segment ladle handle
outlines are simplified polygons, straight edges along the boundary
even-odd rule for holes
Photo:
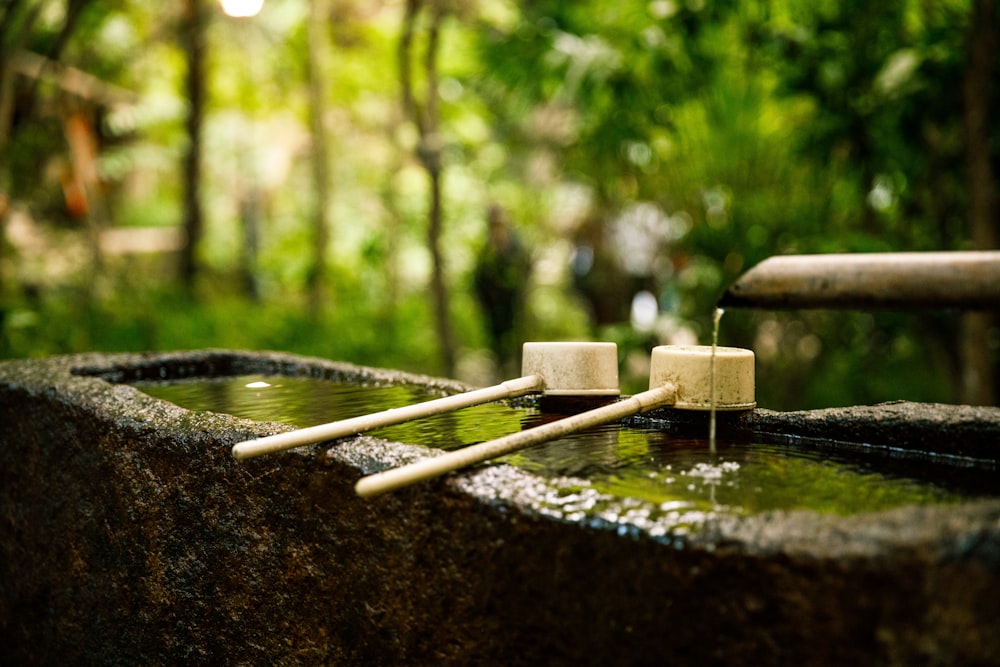
[[[241,460],[305,445],[344,437],[408,421],[498,400],[511,398],[542,390],[546,383],[541,375],[530,375],[500,383],[496,385],[371,414],[273,435],[238,443],[232,449],[232,454],[237,460]]]
[[[676,391],[673,385],[668,384],[601,407],[533,428],[394,469],[375,474],[359,480],[355,487],[357,494],[363,497],[369,497],[395,490],[459,469],[585,429],[673,403],[676,397]]]

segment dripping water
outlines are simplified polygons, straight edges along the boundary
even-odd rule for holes
[[[710,412],[709,435],[709,443],[710,453],[714,456],[716,453],[716,435],[717,425],[716,414],[717,410],[716,381],[716,355],[718,344],[718,339],[720,324],[724,309],[716,307],[713,323],[712,348],[710,363]]]

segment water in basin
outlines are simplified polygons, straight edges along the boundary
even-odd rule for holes
[[[996,495],[995,471],[971,467],[961,468],[908,459],[853,455],[833,447],[820,448],[803,444],[764,444],[718,438],[716,452],[711,454],[707,438],[692,438],[651,429],[610,424],[541,445],[499,459],[543,476],[584,478],[599,492],[645,500],[664,506],[747,514],[772,510],[807,510],[845,514],[876,511],[904,505],[956,503],[969,498]],[[424,387],[412,385],[355,385],[303,377],[247,375],[156,383],[135,383],[146,393],[194,411],[208,410],[261,421],[274,421],[304,427],[375,412],[438,397]],[[372,431],[377,437],[449,450],[499,437],[538,423],[545,418],[536,407],[491,403]]]

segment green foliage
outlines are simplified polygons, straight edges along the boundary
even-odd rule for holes
[[[157,280],[132,268],[132,278],[139,288],[130,290],[123,285],[89,294],[80,286],[49,291],[43,298],[8,300],[0,342],[0,357],[32,357],[85,351],[112,351],[177,350],[216,347],[239,349],[276,349],[385,367],[405,367],[421,372],[432,372],[435,342],[426,332],[427,308],[421,294],[411,294],[390,317],[376,311],[362,293],[349,293],[346,287],[338,294],[345,304],[318,321],[306,315],[298,294],[273,295],[262,303],[252,303],[233,288],[239,282],[232,276],[214,275],[197,299],[172,284],[150,285]]]
[[[727,285],[750,266],[774,254],[963,248],[968,244],[961,85],[969,17],[967,1],[789,2],[774,0],[739,2],[488,0],[454,4],[443,26],[440,71],[445,227],[442,240],[459,352],[473,357],[486,344],[481,315],[469,285],[477,250],[484,240],[484,210],[492,201],[503,204],[535,260],[525,335],[530,339],[601,337],[619,342],[624,362],[659,342],[708,341],[715,302]],[[429,273],[425,226],[428,184],[413,158],[417,138],[400,114],[396,51],[401,13],[398,3],[327,2],[330,62],[325,85],[332,177],[329,306],[319,317],[307,314],[305,292],[313,268],[309,220],[316,206],[310,171],[307,0],[268,0],[259,20],[233,20],[209,10],[209,102],[206,121],[204,281],[192,295],[175,286],[169,253],[154,259],[111,257],[102,273],[85,265],[71,278],[43,280],[21,268],[33,260],[22,246],[4,247],[0,260],[1,356],[29,356],[86,350],[141,350],[216,346],[278,349],[433,373],[439,370],[426,284]],[[125,0],[115,3],[88,3],[61,61],[135,92],[139,101],[99,113],[100,165],[110,222],[117,227],[177,226],[182,216],[179,165],[184,146],[183,58],[173,31],[179,8]],[[895,399],[955,400],[955,318],[933,315],[741,312],[723,318],[721,342],[758,350],[759,402],[773,408],[814,407]],[[85,229],[66,214],[56,168],[70,161],[61,122],[65,97],[46,83],[27,116],[17,116],[1,162],[0,187],[43,228]],[[240,263],[247,256],[242,223],[247,199],[259,204],[258,301],[243,295]],[[627,305],[638,289],[651,291],[663,311],[652,330],[631,325]],[[39,2],[48,9],[26,45],[48,53],[60,33],[58,3]],[[582,278],[569,271],[574,252],[590,243],[597,257],[592,274]],[[631,225],[649,224],[652,240],[622,249]],[[617,305],[615,316],[599,320],[592,288]],[[636,269],[636,245],[653,259]],[[1000,126],[992,128],[995,165]],[[1000,103],[996,86],[984,93]]]

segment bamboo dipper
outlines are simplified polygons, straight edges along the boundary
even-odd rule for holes
[[[604,406],[530,429],[362,478],[354,487],[358,495],[364,497],[375,496],[528,447],[635,414],[670,405],[678,409],[695,410],[713,410],[711,379],[712,371],[712,346],[658,346],[652,350],[649,390]],[[715,354],[715,409],[732,411],[754,409],[754,356],[751,350],[717,346]]]
[[[494,401],[522,396],[534,392],[562,396],[619,396],[617,344],[609,342],[529,342],[522,345],[522,376],[493,386],[375,413],[273,435],[238,443],[231,450],[237,461],[305,445],[354,435],[379,428]]]

